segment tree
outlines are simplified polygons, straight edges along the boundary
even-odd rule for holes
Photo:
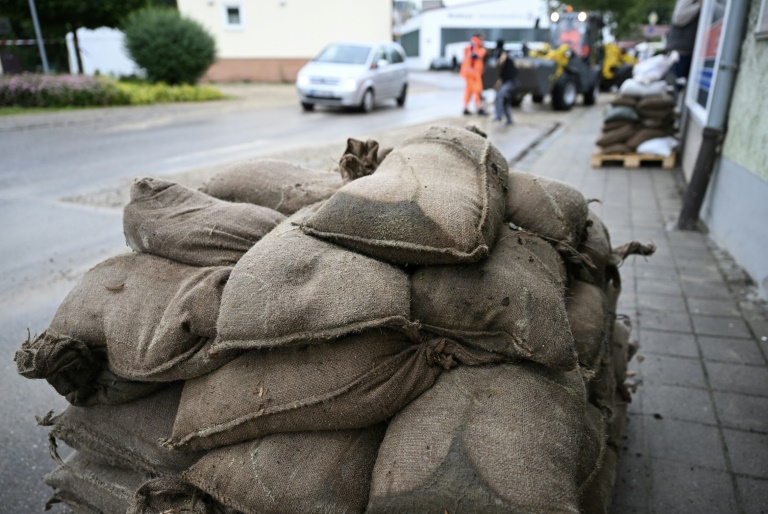
[[[72,31],[79,74],[84,73],[77,34],[77,29],[82,28],[95,29],[101,27],[118,27],[125,17],[133,11],[152,3],[150,0],[126,0],[116,1],[94,0],[35,0],[37,13],[44,37],[49,38],[56,38],[63,37],[68,31]],[[29,17],[29,0],[0,0],[0,13],[4,14],[26,26],[26,21]]]
[[[618,38],[633,34],[639,25],[648,24],[648,17],[651,12],[657,12],[659,24],[668,24],[671,20],[671,16],[676,0],[635,0],[631,1],[621,0],[582,0],[572,3],[555,0],[547,0],[547,4],[550,10],[559,10],[570,4],[576,11],[596,11],[608,15],[614,33]]]
[[[132,13],[127,19],[123,26],[126,48],[134,61],[146,71],[148,79],[154,82],[162,81],[171,84],[189,83],[194,84],[215,61],[216,53],[215,40],[202,25],[192,19],[181,16],[176,10],[164,8],[147,8]]]

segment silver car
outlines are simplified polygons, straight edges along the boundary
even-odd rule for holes
[[[328,46],[314,59],[308,63],[299,71],[296,84],[301,105],[305,111],[312,111],[316,105],[323,105],[359,108],[362,112],[371,112],[375,104],[388,100],[395,100],[398,106],[403,106],[406,100],[408,81],[408,74],[405,62],[405,52],[399,44],[391,42],[338,42]]]

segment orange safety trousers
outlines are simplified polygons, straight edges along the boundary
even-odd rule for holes
[[[464,75],[466,84],[464,94],[464,104],[465,110],[469,104],[473,95],[475,96],[475,105],[479,108],[481,105],[481,95],[483,87],[481,74],[477,73],[468,73]]]

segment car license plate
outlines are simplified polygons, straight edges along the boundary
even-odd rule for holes
[[[310,96],[321,97],[329,97],[333,96],[331,92],[325,91],[311,90],[310,92]]]

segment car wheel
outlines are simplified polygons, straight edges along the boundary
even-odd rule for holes
[[[534,103],[540,104],[543,103],[544,97],[544,95],[533,94],[532,97],[533,104]]]
[[[525,97],[525,93],[514,93],[509,100],[511,106],[514,107],[520,107]]]
[[[373,90],[369,88],[364,92],[362,100],[360,106],[360,110],[365,113],[369,113],[373,110],[374,106],[374,95]]]
[[[400,95],[396,98],[397,106],[399,107],[403,107],[406,101],[407,93],[407,84],[404,84],[401,91]]]
[[[576,84],[574,78],[567,73],[563,73],[558,79],[552,91],[551,97],[552,101],[552,105],[555,110],[562,111],[570,110],[576,102],[577,90]]]
[[[301,102],[302,107],[305,112],[310,112],[314,110],[315,104],[305,102]]]

